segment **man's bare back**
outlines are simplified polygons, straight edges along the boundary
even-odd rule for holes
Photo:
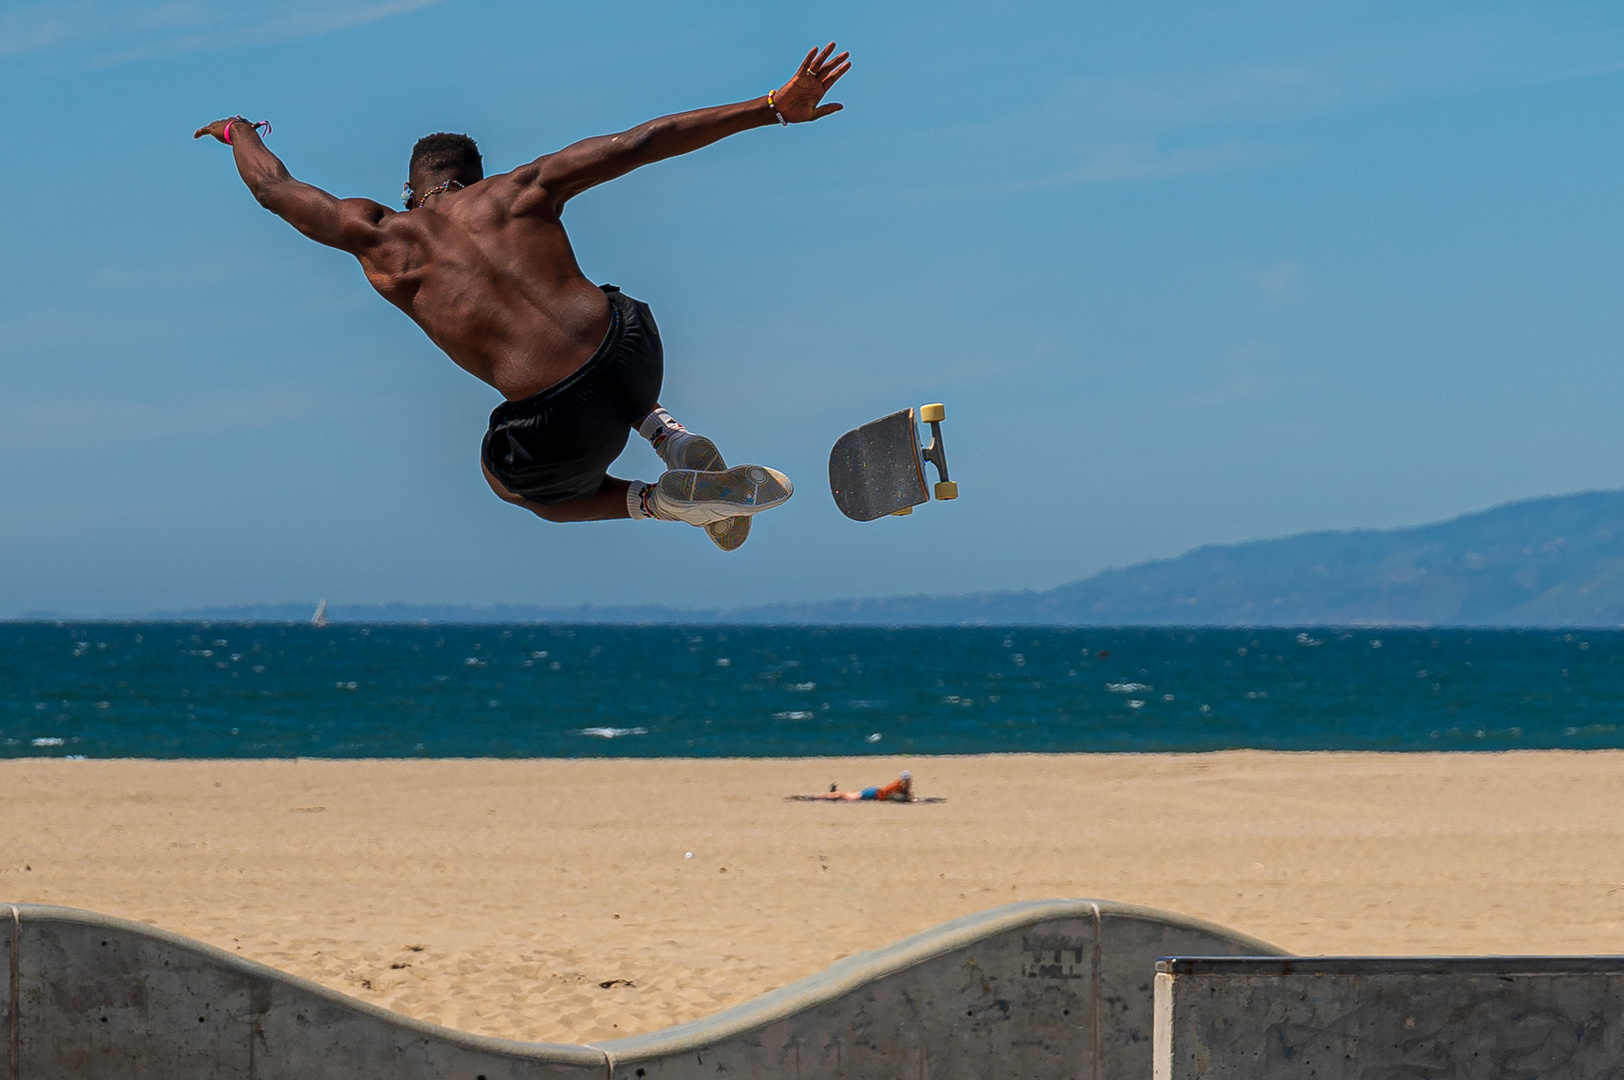
[[[581,273],[556,207],[549,204],[547,188],[533,181],[526,184],[520,169],[456,190],[446,190],[412,213],[388,213],[378,224],[374,243],[358,255],[369,282],[386,299],[410,316],[453,361],[512,400],[529,397],[568,376],[590,357],[607,330],[610,309],[604,293]]]
[[[429,136],[414,150],[405,212],[365,198],[341,199],[294,178],[264,144],[254,125],[238,117],[214,122],[196,131],[232,146],[238,171],[259,202],[310,238],[355,255],[375,290],[410,317],[458,365],[498,390],[515,409],[509,458],[492,459],[488,435],[484,474],[498,494],[550,520],[593,520],[645,516],[671,517],[704,525],[724,549],[742,542],[750,514],[786,500],[791,489],[782,474],[756,465],[727,470],[713,444],[684,430],[659,408],[625,420],[652,440],[671,469],[655,486],[588,475],[544,482],[529,494],[504,481],[510,458],[531,466],[535,443],[557,440],[581,410],[564,401],[543,402],[548,393],[597,365],[618,362],[606,353],[625,331],[645,353],[642,372],[603,377],[659,382],[660,347],[647,306],[594,284],[581,272],[560,217],[569,198],[641,166],[692,151],[757,126],[810,121],[840,110],[840,104],[822,104],[823,95],[851,66],[831,45],[810,51],[794,76],[770,96],[665,116],[617,134],[586,139],[503,174],[486,178],[475,145],[464,136]],[[722,521],[732,521],[735,542],[724,541]],[[638,394],[612,387],[631,407]],[[541,456],[566,454],[554,444]],[[771,475],[763,482],[744,468]],[[741,486],[755,485],[746,501]]]

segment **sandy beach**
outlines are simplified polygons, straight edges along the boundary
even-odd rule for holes
[[[0,761],[0,901],[63,904],[151,922],[421,1019],[487,1035],[572,1042],[631,1035],[698,1018],[951,918],[1023,898],[1088,897],[1140,903],[1206,918],[1301,953],[1624,953],[1624,752],[1413,755],[1227,753],[1204,755],[1081,755],[887,759],[580,761]],[[947,799],[928,806],[786,802],[785,795],[882,782],[911,768],[918,793]]]

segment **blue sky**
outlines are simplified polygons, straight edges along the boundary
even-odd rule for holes
[[[767,601],[1048,586],[1192,546],[1314,529],[1413,524],[1531,495],[1624,485],[1624,192],[1624,7],[1603,3],[867,4],[544,4],[411,1],[70,2],[0,6],[0,132],[7,197],[0,240],[0,618],[42,609],[87,616],[323,596],[343,602],[738,605]],[[808,46],[832,38],[852,51],[855,68],[837,89],[847,111],[811,126],[759,130],[585,194],[565,214],[585,271],[651,303],[667,343],[666,404],[729,455],[783,467],[799,492],[731,556],[679,524],[548,525],[495,500],[480,479],[476,452],[495,393],[461,372],[368,287],[349,257],[314,246],[256,206],[219,146],[191,142],[194,127],[235,111],[275,121],[270,144],[296,175],[341,194],[395,199],[413,139],[436,129],[472,133],[492,171],[664,112],[750,97],[782,82]],[[826,491],[827,449],[844,429],[900,406],[942,399],[960,501],[865,526],[841,518]],[[657,460],[634,442],[619,473],[652,479]]]

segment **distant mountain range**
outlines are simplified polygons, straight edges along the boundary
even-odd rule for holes
[[[954,597],[910,597],[842,603],[778,605],[737,613],[742,621],[961,624],[1284,626],[1319,625],[1624,626],[1624,490],[1530,499],[1428,525],[1402,529],[1337,531],[1198,548],[1178,557],[1111,570],[1043,592],[1003,592]]]
[[[1409,528],[1308,533],[1280,539],[1201,547],[1178,557],[1109,570],[1050,590],[781,604],[731,610],[678,609],[651,606],[550,608],[519,605],[488,607],[329,604],[328,618],[348,622],[541,622],[941,625],[1287,625],[1624,626],[1624,490],[1529,499],[1433,524]],[[151,617],[219,621],[308,621],[314,602],[163,612]]]

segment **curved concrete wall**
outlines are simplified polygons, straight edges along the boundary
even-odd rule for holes
[[[96,1080],[103,1078],[313,1080],[388,1077],[403,1080],[544,1080],[587,1077],[669,1080],[728,1072],[766,1078],[1008,1077],[1140,1080],[1151,1074],[1153,982],[1156,958],[1169,955],[1286,955],[1266,944],[1197,920],[1107,901],[1052,900],[1010,905],[948,923],[886,948],[849,957],[829,970],[703,1020],[641,1036],[587,1046],[519,1042],[480,1037],[412,1020],[206,945],[136,923],[66,908],[25,905],[0,907],[7,920],[0,1004],[10,1080]]]

